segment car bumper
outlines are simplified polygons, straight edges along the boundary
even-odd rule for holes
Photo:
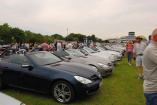
[[[101,76],[105,76],[109,75],[113,72],[114,68],[112,65],[111,67],[103,68],[101,68],[99,69]]]
[[[94,81],[94,82],[90,84],[84,85],[80,84],[82,85],[77,85],[77,87],[75,87],[77,97],[78,96],[90,95],[94,94],[97,90],[99,90],[102,84],[102,79],[98,81]]]
[[[122,60],[122,56],[118,56],[117,59],[118,61]]]
[[[116,60],[112,61],[111,62],[115,65],[116,64]]]

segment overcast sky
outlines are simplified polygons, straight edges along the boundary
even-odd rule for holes
[[[143,35],[147,38],[157,26],[157,0],[0,0],[0,25],[7,23],[12,27],[17,27],[23,30],[29,30],[35,33],[40,33],[43,35],[48,35],[59,34],[63,36],[67,36],[67,34],[74,33],[78,33],[86,35],[90,35],[94,34],[96,37],[104,39],[109,38],[118,38],[122,36],[127,36],[130,31],[135,32],[135,35]],[[67,31],[68,28],[68,33]]]

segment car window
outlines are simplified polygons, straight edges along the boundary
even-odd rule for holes
[[[53,51],[54,54],[60,57],[70,56],[69,55],[67,52],[63,51]]]
[[[68,53],[76,57],[84,57],[85,55],[80,52],[76,50],[67,50]]]
[[[90,48],[95,51],[96,51],[100,50],[94,47]]]
[[[105,49],[101,47],[98,47],[100,50],[105,51]]]
[[[48,52],[36,52],[38,53],[34,53],[29,56],[39,65],[47,65],[59,62],[63,61],[62,60],[56,56]]]
[[[80,49],[77,51],[79,51],[84,54],[88,54],[84,49]]]
[[[23,54],[13,54],[15,55],[11,55],[9,61],[9,63],[20,64],[18,65],[26,64],[30,64],[31,63],[29,59]]]
[[[92,53],[96,53],[96,51],[95,51],[90,48],[85,48],[88,52]]]

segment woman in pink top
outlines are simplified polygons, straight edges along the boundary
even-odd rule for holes
[[[128,64],[131,65],[131,61],[133,56],[133,45],[131,41],[128,41],[128,44],[126,46],[126,52],[128,60]]]

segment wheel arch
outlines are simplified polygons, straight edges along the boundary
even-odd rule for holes
[[[49,90],[51,94],[52,92],[52,88],[55,83],[59,81],[64,81],[70,84],[72,87],[74,91],[75,95],[77,95],[76,92],[75,86],[67,80],[62,78],[59,78],[51,82],[51,84]]]

